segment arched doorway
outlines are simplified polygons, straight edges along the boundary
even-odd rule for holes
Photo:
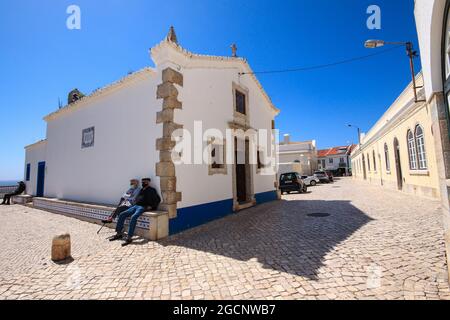
[[[397,184],[398,190],[402,190],[403,184],[403,179],[401,166],[400,151],[399,143],[397,138],[394,139],[393,147],[395,158],[396,172],[397,180]]]
[[[366,179],[366,171],[365,158],[363,153],[362,156],[362,161],[363,173],[363,177],[365,181]]]

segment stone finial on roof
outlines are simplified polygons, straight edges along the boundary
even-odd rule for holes
[[[176,44],[178,44],[178,42],[176,34],[173,26],[171,26],[168,33],[166,37],[166,41],[167,40]]]
[[[229,47],[231,47],[232,53],[232,57],[237,57],[237,47],[235,43],[234,43]]]
[[[78,100],[83,97],[85,95],[78,90],[76,88],[69,92],[68,97],[68,104],[70,104]]]

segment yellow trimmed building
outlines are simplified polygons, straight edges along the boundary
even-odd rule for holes
[[[353,150],[351,156],[353,175],[355,179],[365,180],[371,183],[413,194],[430,198],[440,198],[440,192],[438,172],[432,126],[432,119],[430,107],[426,102],[415,102],[412,84],[410,84],[367,133],[361,136],[361,144]],[[421,72],[416,77],[417,86],[423,86],[423,78]],[[419,100],[423,100],[424,96],[423,88],[418,92]]]

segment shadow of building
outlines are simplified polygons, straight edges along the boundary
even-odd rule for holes
[[[322,263],[324,256],[337,245],[373,219],[355,207],[348,201],[296,200],[282,200],[264,204],[239,212],[235,214],[186,231],[158,242],[165,246],[180,246],[224,256],[234,259],[244,261],[255,258],[266,268],[314,279]],[[311,213],[325,213],[330,215],[321,214],[310,216]]]

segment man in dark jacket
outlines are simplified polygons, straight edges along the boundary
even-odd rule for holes
[[[2,204],[9,205],[10,205],[10,198],[13,196],[22,194],[25,191],[26,187],[25,183],[22,181],[20,181],[18,186],[13,193],[5,194],[3,200]]]
[[[125,246],[131,243],[138,218],[147,210],[156,210],[161,200],[159,196],[154,188],[150,187],[150,178],[142,178],[142,188],[135,200],[135,204],[131,207],[125,211],[120,214],[117,222],[116,229],[117,234],[110,238],[110,241],[118,240],[123,238],[123,229],[125,221],[129,216],[130,218],[129,227],[127,235],[125,238],[125,242],[121,246]]]

